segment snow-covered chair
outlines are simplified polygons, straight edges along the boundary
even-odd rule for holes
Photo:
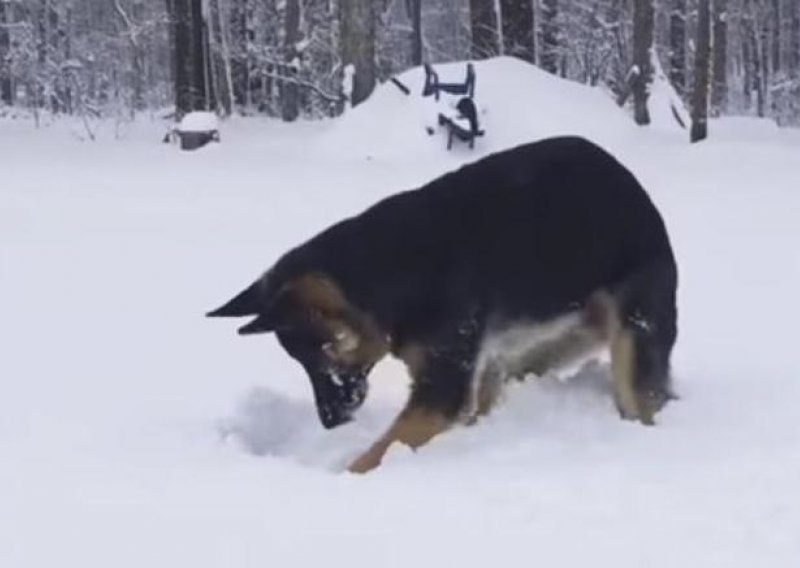
[[[484,135],[484,131],[480,129],[478,121],[478,115],[476,106],[472,98],[464,97],[458,101],[455,114],[451,114],[439,113],[439,124],[446,127],[448,131],[448,141],[447,148],[449,151],[452,147],[454,137],[469,144],[470,149],[474,149],[475,139],[476,138]]]
[[[455,95],[464,95],[471,98],[474,96],[476,77],[474,67],[470,62],[467,65],[466,77],[463,83],[444,83],[440,82],[438,74],[430,64],[425,64],[424,68],[425,72],[425,83],[423,89],[422,96],[424,97],[433,95],[437,101],[442,92]]]
[[[477,108],[473,99],[476,85],[476,76],[473,64],[468,63],[466,69],[466,76],[463,83],[444,83],[440,81],[438,74],[429,63],[424,66],[425,74],[425,81],[422,92],[423,97],[433,97],[438,108],[438,125],[446,127],[448,135],[447,149],[451,149],[455,138],[468,143],[470,148],[474,148],[476,138],[484,135],[484,131],[479,128]],[[428,128],[429,133],[433,134],[433,128]]]

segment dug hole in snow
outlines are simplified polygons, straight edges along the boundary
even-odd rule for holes
[[[412,562],[516,566],[528,565],[788,567],[800,559],[798,478],[800,474],[800,367],[794,354],[799,282],[800,135],[750,119],[712,120],[709,140],[694,146],[672,120],[641,129],[599,89],[568,83],[511,58],[476,63],[476,96],[485,133],[472,152],[462,144],[447,153],[445,135],[425,133],[426,101],[384,84],[364,103],[336,121],[287,125],[275,121],[235,119],[224,124],[226,142],[184,154],[158,143],[165,125],[134,122],[121,140],[100,124],[97,144],[81,143],[73,133],[82,126],[60,121],[41,131],[22,121],[0,121],[0,341],[0,566],[35,568],[76,565],[102,568],[258,566],[272,565],[405,566]],[[673,362],[680,399],[661,413],[654,429],[618,420],[602,367],[588,366],[569,381],[547,379],[514,385],[497,411],[472,428],[455,429],[415,453],[394,447],[381,468],[368,476],[342,474],[344,464],[377,437],[403,403],[408,381],[401,365],[388,359],[373,372],[371,397],[355,422],[328,433],[318,423],[307,378],[271,337],[239,338],[234,325],[202,318],[205,312],[249,282],[292,246],[391,193],[414,187],[481,155],[556,134],[581,134],[605,146],[638,176],[665,217],[680,267],[679,338]],[[443,80],[461,80],[465,63],[436,66]],[[413,69],[400,77],[415,95],[422,89],[423,71]]]

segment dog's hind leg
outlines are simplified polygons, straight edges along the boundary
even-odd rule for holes
[[[475,383],[472,388],[473,389],[471,414],[467,419],[469,424],[474,424],[479,418],[489,414],[500,397],[506,380],[508,375],[506,368],[497,360],[488,360],[481,366],[473,379]]]
[[[675,266],[670,258],[649,264],[624,283],[614,294],[609,315],[609,329],[614,387],[617,405],[623,417],[640,420],[643,424],[653,424],[653,416],[672,397],[669,363],[672,349],[677,335],[675,297],[677,278]]]
[[[636,355],[633,338],[631,332],[617,320],[612,326],[610,343],[611,365],[615,401],[621,416],[628,419],[640,419],[644,423],[652,423],[652,417],[643,417],[636,392],[634,371],[636,363]]]

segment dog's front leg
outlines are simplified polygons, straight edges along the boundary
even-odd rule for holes
[[[413,394],[408,404],[385,434],[349,466],[348,471],[355,473],[365,473],[377,467],[381,462],[388,448],[396,441],[403,443],[414,449],[418,448],[449,427],[452,421],[439,412],[426,409],[414,404]]]
[[[464,416],[466,408],[469,404],[477,350],[479,329],[472,320],[451,329],[426,345],[418,344],[406,348],[401,354],[408,366],[412,377],[412,389],[408,403],[390,428],[373,446],[350,465],[349,472],[364,473],[378,466],[391,444],[398,441],[415,449],[425,444]]]

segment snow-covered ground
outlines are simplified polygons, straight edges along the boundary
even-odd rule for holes
[[[0,121],[0,567],[175,568],[294,566],[449,566],[790,567],[800,563],[800,363],[796,350],[800,312],[800,133],[745,118],[711,122],[710,140],[694,147],[669,121],[638,129],[601,91],[566,83],[514,61],[503,59],[477,65],[477,96],[487,134],[472,153],[461,144],[447,154],[443,135],[428,137],[421,125],[426,106],[387,84],[369,101],[339,121],[290,125],[260,120],[233,120],[221,126],[223,143],[189,154],[159,142],[166,126],[145,121],[120,129],[99,125],[98,142],[87,142],[81,124],[58,123],[36,131],[28,122]],[[582,133],[610,149],[640,177],[665,216],[680,264],[680,335],[673,362],[681,399],[665,409],[654,429],[618,420],[601,369],[590,368],[571,381],[543,380],[514,387],[500,409],[475,427],[450,432],[416,453],[394,447],[382,468],[364,477],[341,472],[345,462],[377,436],[403,400],[406,383],[401,365],[387,361],[373,374],[373,395],[355,422],[328,433],[317,422],[307,378],[270,338],[239,339],[233,322],[207,321],[202,314],[240,289],[289,247],[392,192],[416,186],[479,155],[557,133]],[[423,78],[417,70],[403,79],[418,92]],[[443,69],[442,79],[463,75],[463,64]]]

